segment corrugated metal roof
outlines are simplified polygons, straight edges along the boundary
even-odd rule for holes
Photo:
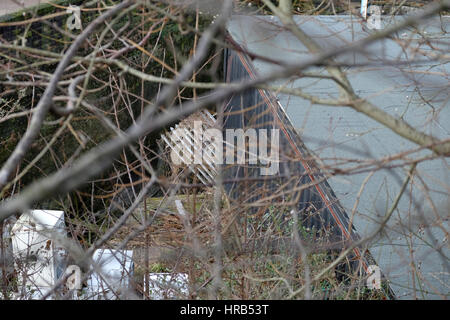
[[[449,65],[434,60],[429,57],[438,47],[445,53],[449,52],[450,17],[440,17],[427,21],[416,30],[411,28],[397,35],[397,39],[380,41],[366,48],[365,52],[349,53],[341,56],[336,61],[353,67],[345,70],[356,93],[392,115],[400,117],[418,129],[441,139],[448,139],[450,134],[449,85]],[[413,143],[400,137],[384,126],[347,107],[312,106],[310,102],[304,99],[284,94],[275,94],[291,123],[299,133],[307,148],[315,153],[323,164],[344,170],[362,161],[381,159],[416,147]],[[419,181],[414,182],[399,204],[398,213],[389,224],[388,235],[372,246],[371,251],[383,270],[393,282],[397,295],[411,297],[412,289],[409,255],[406,245],[410,231],[416,234],[419,221],[418,213],[431,214],[433,209],[425,197]],[[280,59],[284,62],[293,62],[308,58],[309,52],[293,35],[282,27],[276,18],[267,16],[234,16],[228,25],[228,30],[233,40],[250,52],[272,59]],[[401,168],[376,171],[366,185],[360,200],[355,222],[358,232],[363,236],[376,228],[381,218],[398,192],[405,173]],[[295,16],[295,22],[325,50],[331,50],[367,36],[371,32],[358,18],[346,16]],[[448,199],[449,163],[447,159],[438,159],[418,164],[417,171],[430,189],[430,196],[435,206],[442,209],[441,215],[448,217]],[[431,252],[426,244],[429,239],[412,236],[416,262],[422,261],[423,275],[430,285],[445,291],[443,284],[449,283],[449,270],[437,252]],[[327,180],[346,212],[351,213],[359,190],[368,173],[364,172],[357,174],[336,176]],[[326,99],[338,99],[338,92],[335,84],[329,79],[305,78],[276,80],[274,84],[301,88],[307,93]],[[258,59],[249,60],[256,74],[265,75],[280,67]],[[397,22],[402,16],[381,20],[384,26]],[[432,233],[440,242],[443,237],[442,230],[431,228]],[[313,68],[307,71],[325,75],[324,68]],[[424,150],[413,155],[416,157],[428,155],[428,151]],[[420,35],[427,35],[428,44]],[[393,65],[393,61],[400,61],[400,65]],[[412,65],[412,60],[421,62]],[[432,291],[431,286],[424,290]]]

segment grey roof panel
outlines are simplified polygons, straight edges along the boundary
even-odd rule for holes
[[[346,54],[336,60],[344,64],[359,65],[345,70],[356,93],[391,114],[402,118],[416,128],[442,139],[450,139],[449,78],[449,64],[433,60],[431,55],[438,53],[448,54],[450,48],[449,33],[450,29],[449,16],[428,20],[416,30],[410,28],[396,35],[394,40],[380,41],[368,47],[362,52]],[[347,107],[333,107],[314,105],[301,98],[277,93],[278,99],[308,148],[318,155],[324,164],[345,169],[356,163],[341,164],[336,159],[369,160],[391,156],[418,147],[371,119]],[[437,159],[418,164],[417,170],[429,190],[430,198],[424,197],[424,184],[418,179],[414,180],[412,186],[400,202],[398,211],[389,224],[388,237],[379,240],[371,250],[382,269],[394,283],[397,295],[411,297],[412,289],[406,234],[418,233],[421,213],[430,220],[434,219],[432,211],[434,205],[443,219],[443,227],[448,230],[449,186],[449,159]],[[264,16],[234,16],[227,27],[234,40],[249,51],[273,59],[280,59],[285,62],[292,62],[307,58],[309,54],[305,47],[291,34],[283,29],[276,18]],[[379,170],[371,177],[360,200],[355,221],[358,232],[363,236],[373,230],[398,192],[405,173],[403,169],[396,168],[391,170]],[[366,36],[370,33],[357,18],[346,16],[296,16],[296,23],[327,51]],[[445,284],[450,283],[448,264],[438,253],[425,245],[431,241],[426,233],[419,237],[412,236],[415,249],[414,261],[422,266],[423,276],[429,284],[445,292]],[[347,212],[351,213],[358,192],[368,172],[334,177],[328,181]],[[326,79],[301,78],[293,81],[289,79],[279,80],[273,83],[294,87],[299,87],[306,92],[324,98],[338,98],[338,93],[334,83]],[[258,74],[265,75],[280,67],[254,58],[252,65]],[[441,252],[448,257],[448,244],[443,243],[444,237],[442,230],[433,227],[429,229],[442,248]],[[423,150],[414,154],[413,157],[428,156],[430,152]],[[403,17],[384,19],[383,24],[388,25]],[[323,68],[310,68],[308,72],[325,73]],[[429,42],[421,41],[421,33],[428,36]],[[396,65],[391,65],[395,61],[401,61]],[[411,65],[408,61],[418,62]]]

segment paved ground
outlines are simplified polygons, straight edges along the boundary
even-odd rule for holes
[[[34,6],[39,4],[42,3],[50,2],[50,0],[0,0],[0,16],[20,10],[24,8]]]

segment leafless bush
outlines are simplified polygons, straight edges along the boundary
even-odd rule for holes
[[[448,168],[450,145],[448,134],[448,86],[440,87],[442,79],[448,79],[448,38],[423,33],[419,26],[430,18],[442,16],[450,6],[449,0],[436,1],[424,7],[420,1],[413,3],[417,14],[340,47],[324,48],[298,24],[294,13],[307,16],[349,14],[359,20],[358,9],[346,1],[221,1],[111,1],[81,1],[81,29],[68,29],[66,19],[75,14],[65,3],[48,5],[0,23],[0,159],[1,283],[2,299],[31,298],[22,278],[40,256],[37,252],[16,260],[10,247],[11,228],[25,211],[45,208],[64,211],[67,236],[58,236],[45,229],[38,231],[52,241],[45,248],[65,248],[61,265],[79,265],[85,294],[69,292],[66,285],[73,275],[63,273],[44,296],[60,299],[92,298],[86,288],[93,273],[107,277],[94,257],[98,249],[130,250],[134,253],[121,263],[135,263],[125,288],[102,288],[112,299],[152,299],[151,274],[188,274],[187,289],[168,281],[165,298],[264,299],[382,299],[395,297],[390,285],[396,285],[396,294],[410,298],[435,297],[447,298],[449,282],[448,241],[448,175],[435,179],[426,164],[439,162]],[[301,98],[305,105],[345,109],[361,115],[406,143],[406,148],[380,156],[369,146],[335,143],[331,128],[328,141],[308,135],[308,111],[302,124],[294,124],[305,154],[282,153],[287,164],[302,164],[306,171],[285,170],[277,176],[264,178],[248,175],[235,180],[227,174],[228,166],[218,166],[214,180],[202,183],[191,167],[174,165],[170,157],[171,150],[160,137],[189,115],[195,119],[203,108],[215,115],[219,130],[230,113],[226,102],[249,93],[267,92],[283,104],[287,96]],[[289,61],[289,57],[271,56],[236,43],[226,28],[233,13],[251,17],[270,13],[277,17],[268,23],[303,46],[310,55],[303,60]],[[384,94],[359,92],[353,74],[390,67],[407,76],[422,107],[416,115],[422,125],[407,116],[389,111],[391,101],[373,99]],[[270,72],[230,82],[224,81],[224,50],[234,50],[247,60],[271,65]],[[382,290],[367,290],[368,266],[388,257],[398,256],[398,266],[408,265],[408,283],[390,276],[393,270],[383,270]],[[372,45],[388,39],[397,44],[409,58],[371,56]],[[323,220],[332,206],[346,211],[348,234],[336,233],[336,222]],[[354,183],[353,177],[364,177],[349,195],[340,190],[331,191],[327,181]],[[312,92],[292,84],[305,80],[310,84],[328,80],[331,92]],[[381,5],[387,17],[402,14],[405,1],[384,1]],[[317,186],[325,206],[315,207],[312,200],[299,209],[300,199]],[[420,263],[434,256],[442,266],[442,274],[422,270]],[[389,173],[373,197],[366,189],[381,171]],[[377,256],[370,253],[381,243],[404,248]],[[353,227],[361,217],[371,221],[372,228],[359,234]],[[432,76],[432,94],[415,74]],[[413,30],[416,39],[402,38],[404,30]],[[347,58],[358,54],[366,58],[363,63]],[[329,151],[307,149],[309,145],[322,146]],[[442,132],[433,131],[429,123],[442,127]],[[234,194],[228,186],[235,183],[240,186]],[[407,111],[412,97],[399,108]],[[379,135],[388,145],[390,135]],[[260,107],[254,104],[242,113]],[[445,35],[447,19],[441,25]]]

